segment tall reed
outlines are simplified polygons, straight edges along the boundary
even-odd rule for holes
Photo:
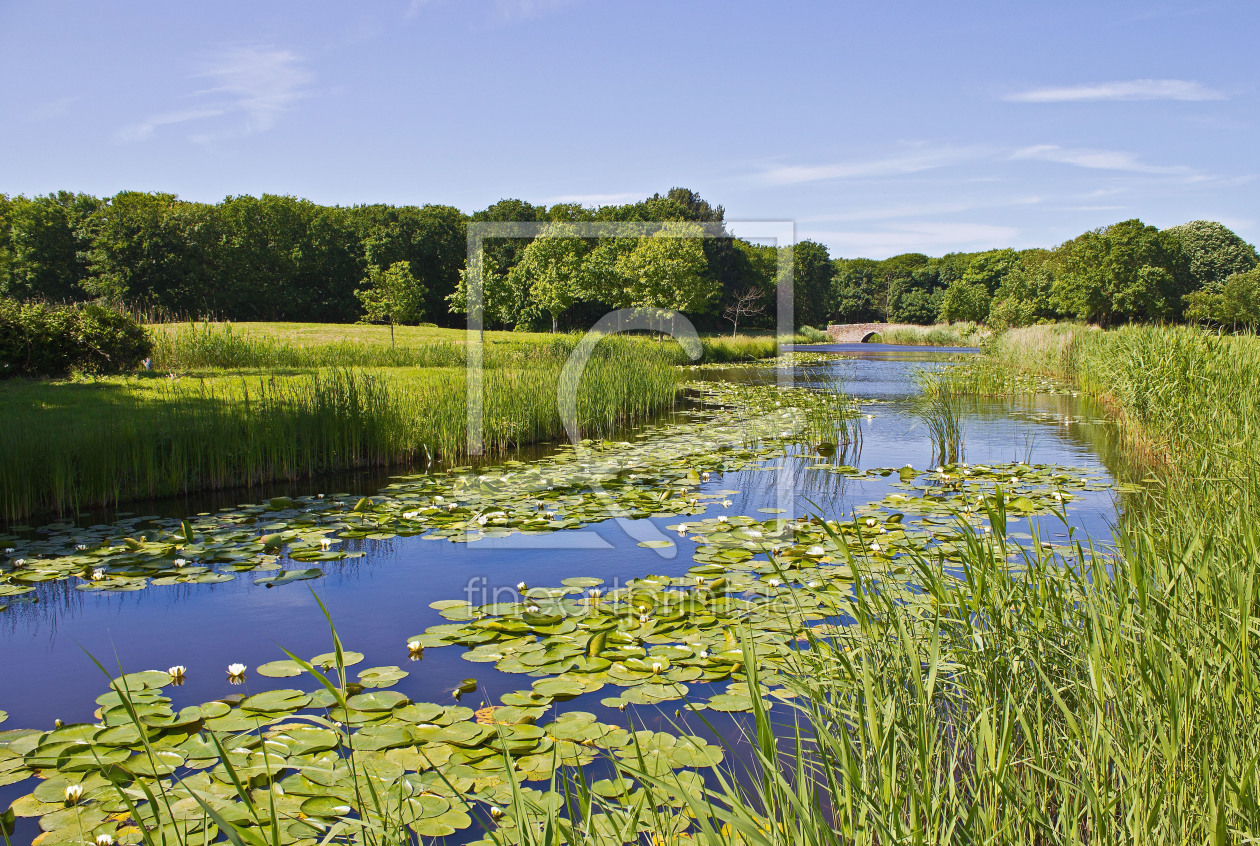
[[[176,379],[115,379],[56,385],[25,383],[5,385],[6,402],[0,405],[0,426],[7,447],[0,452],[0,515],[11,521],[35,512],[67,512],[134,499],[313,476],[322,472],[370,466],[392,467],[456,461],[467,455],[467,371],[461,368],[326,368],[290,376],[260,374]],[[669,356],[644,343],[606,341],[596,349],[578,391],[578,418],[584,436],[603,437],[672,406],[682,381]],[[485,372],[482,452],[494,456],[519,446],[565,435],[557,404],[560,375],[567,358],[567,346],[515,354],[511,362],[494,361]]]

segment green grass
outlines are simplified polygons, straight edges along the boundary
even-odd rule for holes
[[[467,456],[467,333],[462,330],[399,326],[392,346],[388,327],[363,325],[190,323],[152,325],[154,374],[88,380],[0,383],[0,426],[7,448],[0,453],[0,519],[17,520],[38,512],[63,513],[135,499],[302,478],[351,468],[426,466],[432,460],[455,463]],[[565,435],[556,405],[560,374],[582,336],[487,331],[483,359],[485,378],[483,452],[491,456]],[[682,381],[675,365],[692,362],[678,342],[626,337],[605,339],[596,347],[579,392],[579,418],[585,436],[605,436],[672,406]],[[722,362],[755,360],[777,354],[774,336],[702,337],[703,360]]]
[[[0,514],[11,521],[35,512],[68,512],[135,499],[312,476],[330,471],[369,466],[425,466],[432,458],[448,465],[462,460],[467,450],[466,369],[462,367],[327,368],[283,371],[206,372],[174,379],[125,377],[57,383],[10,380],[0,386],[0,426],[7,446],[0,454]],[[608,340],[598,346],[583,377],[577,409],[584,436],[604,436],[673,405],[682,379],[669,354],[648,343]],[[493,350],[486,356],[483,450],[490,455],[502,454],[518,446],[564,436],[557,406],[557,388],[569,349],[534,346],[501,362]]]
[[[923,593],[910,598],[881,590],[878,580],[859,576],[855,625],[813,633],[789,675],[796,697],[775,721],[786,740],[773,745],[771,716],[757,714],[752,777],[719,798],[714,816],[744,830],[747,843],[1243,843],[1260,831],[1260,641],[1260,534],[1253,519],[1260,501],[1260,392],[1241,388],[1260,384],[1260,344],[1255,337],[1217,338],[1193,329],[1132,328],[1105,333],[1076,328],[1036,328],[1005,334],[992,353],[998,363],[1064,379],[1113,404],[1134,449],[1143,443],[1161,460],[1162,480],[1142,507],[1125,513],[1112,555],[1079,544],[1065,561],[1036,551],[1009,566],[1001,504],[991,510],[992,538],[964,530],[965,566],[959,575],[922,556],[910,562]],[[704,842],[735,842],[714,834]]]
[[[397,326],[395,343],[390,343],[389,327],[358,324],[213,323],[151,324],[149,329],[154,341],[153,366],[155,370],[183,372],[211,369],[351,367],[462,367],[466,364],[468,333],[463,329]],[[580,333],[553,334],[491,331],[484,334],[485,349],[491,353],[486,362],[495,366],[527,363],[532,357],[570,352],[582,338]],[[702,362],[735,362],[772,358],[778,353],[774,335],[743,335],[735,336],[702,336]],[[678,343],[667,340],[656,346],[678,364],[693,363]],[[641,336],[632,338],[635,344],[655,344],[654,340]]]
[[[877,342],[892,345],[931,346],[949,346],[972,347],[978,346],[991,334],[987,328],[973,323],[962,322],[950,324],[939,324],[931,326],[890,325],[879,333]]]

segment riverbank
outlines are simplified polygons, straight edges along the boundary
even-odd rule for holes
[[[1260,539],[1253,524],[1260,498],[1260,395],[1260,343],[1252,336],[1216,337],[1196,329],[1137,327],[1105,332],[1077,327],[1037,327],[1004,333],[992,346],[989,360],[946,376],[939,397],[1028,392],[1032,383],[1016,373],[1055,377],[1110,404],[1129,450],[1155,471],[1146,496],[1123,513],[1115,539],[1079,537],[1074,548],[1053,553],[1035,545],[1008,561],[1008,499],[984,500],[974,509],[987,515],[993,532],[963,531],[963,566],[951,572],[929,556],[910,556],[920,596],[882,590],[876,577],[861,578],[852,626],[818,626],[789,670],[792,715],[803,728],[789,742],[803,772],[827,787],[831,807],[799,802],[794,779],[779,761],[780,747],[759,750],[756,771],[762,785],[752,798],[727,791],[721,818],[738,827],[784,832],[783,843],[816,831],[836,832],[838,842],[899,842],[912,836],[927,842],[1057,843],[1061,842],[1238,843],[1260,827],[1256,750],[1260,747],[1260,655],[1254,626],[1260,611]],[[943,485],[969,471],[962,464],[940,469]],[[758,737],[770,729],[769,716],[758,714]]]
[[[0,382],[0,429],[7,447],[0,454],[0,519],[13,522],[38,514],[64,514],[141,499],[298,479],[349,469],[451,466],[468,456],[467,403],[468,358],[463,330],[400,326],[391,345],[388,327],[299,324],[179,324],[148,327],[154,339],[153,371],[131,376],[86,379]],[[490,331],[483,350],[484,406],[481,453],[490,456],[566,435],[557,404],[560,376],[580,337]],[[639,338],[611,338],[596,346],[578,393],[578,418],[583,435],[602,438],[672,407],[683,381],[676,365],[692,361],[680,345]],[[776,354],[774,337],[702,338],[702,360],[719,362],[754,360]]]

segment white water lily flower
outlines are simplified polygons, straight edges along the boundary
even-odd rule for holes
[[[169,676],[174,680],[180,680],[184,678],[186,670],[186,667],[182,665],[176,665],[171,667],[167,671]]]
[[[440,503],[445,501],[443,496],[439,495],[433,497],[433,501],[436,502]]]
[[[487,521],[487,517],[484,515],[482,515],[477,518],[476,522],[482,526],[486,525]]]
[[[731,500],[727,499],[723,499],[721,504],[724,508],[729,507],[733,504]]]
[[[593,599],[599,599],[602,592],[597,588],[591,588],[588,592],[588,596]]]
[[[983,532],[986,536],[991,534],[991,529],[988,525],[983,528]]]
[[[533,613],[540,613],[540,607],[536,605],[531,605],[526,608],[526,612]]]
[[[19,558],[20,559],[15,559],[12,563],[14,567],[19,567],[23,566],[27,560]]]
[[[641,614],[639,620],[640,618],[640,623],[645,625],[650,622],[650,617],[646,614]]]
[[[6,548],[5,551],[6,554],[11,554],[16,551],[15,550],[14,548]]]
[[[333,539],[325,537],[320,540],[320,545],[323,550],[328,550],[333,546],[335,542]]]
[[[659,662],[653,662],[652,667],[652,672],[655,674],[659,674],[663,669],[663,665]]]
[[[782,580],[775,578],[771,578],[767,580],[767,584],[772,587],[778,587],[782,585]]]
[[[492,806],[489,811],[490,815],[493,819],[498,820],[502,818],[505,814],[504,810],[497,806]]]
[[[868,518],[866,521],[866,525],[869,527],[874,527],[878,521],[874,518]]]
[[[1015,476],[1010,477],[1010,484],[1015,485],[1019,484],[1019,478]]]
[[[1062,493],[1055,491],[1052,495],[1055,500],[1060,502],[1064,499]]]
[[[416,654],[423,651],[423,646],[421,642],[416,640],[412,640],[407,643],[407,647],[410,654]]]
[[[235,678],[239,678],[243,677],[247,669],[246,665],[239,663],[232,663],[228,665],[227,670],[229,676]]]
[[[709,471],[705,471],[701,476],[702,480],[707,481],[709,480],[711,475]]]
[[[689,525],[684,523],[677,526],[677,531],[679,536],[684,536],[688,533]]]
[[[96,846],[113,846],[114,838],[109,834],[101,834],[96,837],[94,842]]]
[[[882,547],[876,542],[872,542],[869,547],[872,552],[880,552]]]
[[[517,590],[521,592],[525,592],[528,588],[527,584],[523,581],[517,584]]]
[[[703,576],[695,576],[695,583],[698,585],[702,585],[705,580]]]
[[[91,576],[91,580],[96,581],[103,580],[106,576],[106,570],[98,568],[93,570]]]
[[[812,556],[819,556],[823,555],[825,551],[823,547],[819,545],[815,545],[808,548],[805,554]]]
[[[178,558],[174,560],[175,566],[180,567],[185,567],[188,563],[187,559]]]
[[[78,544],[80,545],[76,545],[75,549],[79,551],[83,551],[87,549],[88,548],[86,544]]]
[[[709,655],[708,650],[702,650],[699,654],[699,658],[704,659],[708,659]]]
[[[83,795],[83,789],[81,785],[77,784],[67,785],[64,791],[64,799],[67,804],[73,805],[79,802]]]
[[[816,580],[808,583],[808,588],[815,589],[821,586],[822,582]]]
[[[717,522],[724,523],[728,522],[728,517],[725,515],[721,515],[717,517]]]

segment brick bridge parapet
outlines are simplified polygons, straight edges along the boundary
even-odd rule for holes
[[[866,323],[862,324],[834,324],[827,327],[826,331],[833,343],[865,343],[873,334],[880,334],[891,328],[899,328],[904,324],[873,323]]]

